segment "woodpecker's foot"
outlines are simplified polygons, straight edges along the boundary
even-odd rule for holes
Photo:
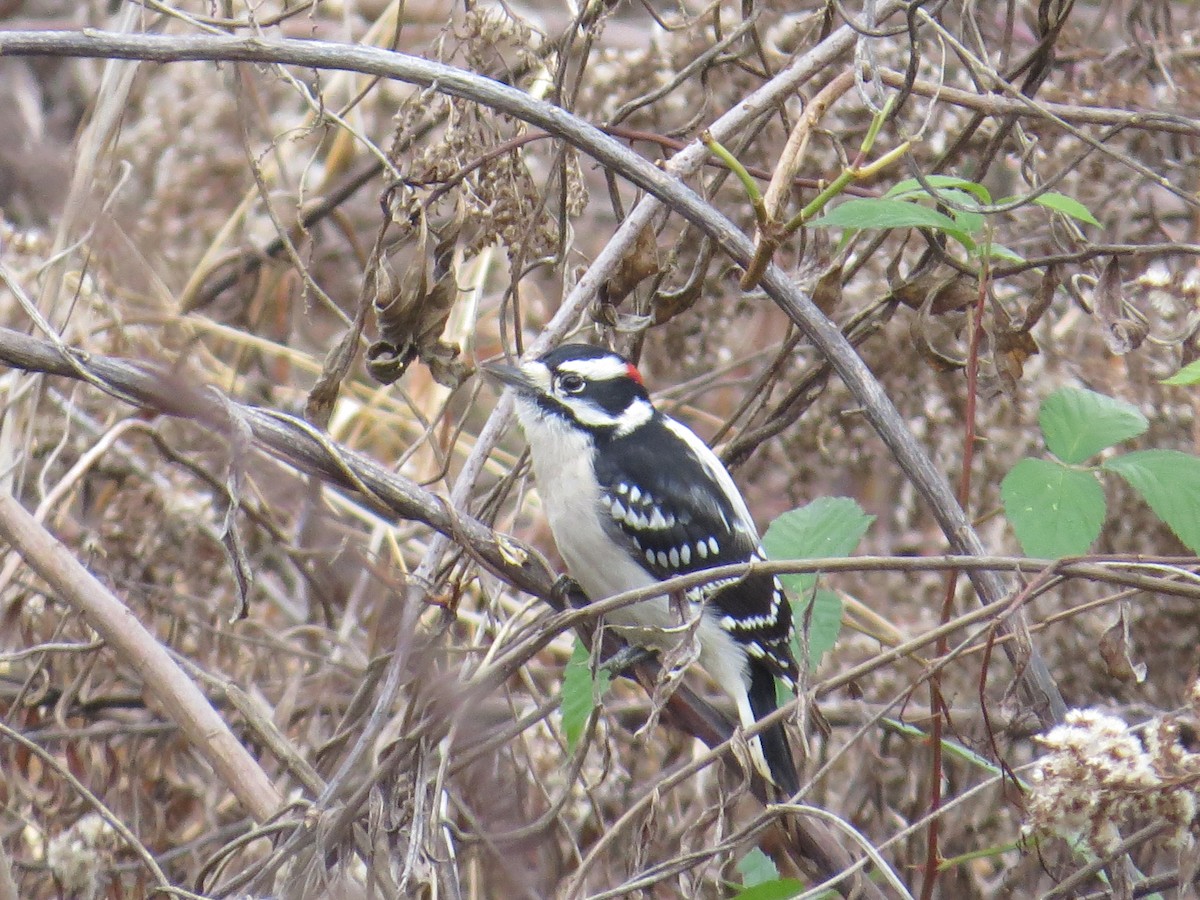
[[[627,646],[614,654],[602,663],[602,667],[613,676],[619,676],[640,662],[654,658],[654,652],[645,648],[636,646]]]
[[[588,601],[586,595],[577,581],[567,574],[558,577],[551,589],[550,599],[557,609],[564,609],[586,605]]]

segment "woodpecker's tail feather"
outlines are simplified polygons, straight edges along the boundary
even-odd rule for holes
[[[759,739],[766,762],[770,770],[771,778],[783,793],[790,797],[798,793],[800,788],[795,764],[791,753],[783,723],[779,722],[759,734]],[[749,705],[756,721],[778,709],[775,674],[764,665],[751,660],[750,665],[751,678],[748,693]]]

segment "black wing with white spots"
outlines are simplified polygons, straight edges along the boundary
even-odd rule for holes
[[[658,416],[638,429],[636,440],[613,435],[598,448],[596,471],[602,502],[616,534],[628,543],[630,553],[657,579],[763,558],[753,524],[744,520],[741,498],[731,498],[713,476],[712,466],[721,464],[713,457],[707,466],[698,454],[704,446],[690,446]],[[718,581],[688,594],[692,601],[708,600],[719,624],[746,648],[747,653],[794,687],[798,672],[790,646],[793,628],[791,610],[778,579],[771,576],[757,575]]]

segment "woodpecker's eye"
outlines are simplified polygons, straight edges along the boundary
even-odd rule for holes
[[[571,394],[576,394],[581,392],[585,386],[585,381],[583,377],[576,374],[569,373],[559,376],[559,385],[562,391]]]

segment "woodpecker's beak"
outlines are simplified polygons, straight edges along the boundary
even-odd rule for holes
[[[507,386],[512,387],[523,393],[533,393],[537,390],[526,374],[516,367],[505,363],[491,363],[482,366],[483,371],[489,376]]]

